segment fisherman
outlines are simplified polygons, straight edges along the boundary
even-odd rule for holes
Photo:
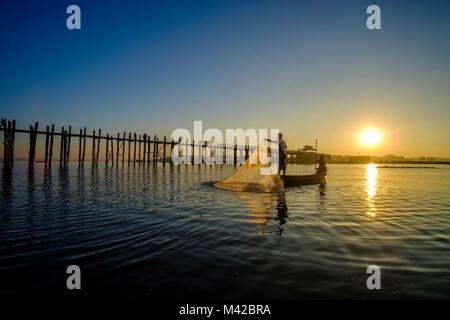
[[[279,159],[278,173],[280,176],[280,172],[283,171],[283,176],[285,176],[286,170],[286,166],[287,154],[286,152],[287,146],[286,142],[281,138],[283,137],[282,133],[279,133],[278,138],[278,140],[274,141],[267,139],[267,141],[275,143],[278,143]]]
[[[319,161],[318,160],[319,166],[316,173],[319,174],[328,172],[327,171],[327,169],[324,158],[324,154],[321,154]]]

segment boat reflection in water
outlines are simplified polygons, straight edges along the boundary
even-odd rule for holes
[[[283,230],[283,226],[287,221],[287,212],[288,210],[285,199],[285,193],[284,191],[277,193],[249,193],[243,192],[235,193],[245,208],[251,212],[247,214],[250,218],[242,221],[257,224],[259,235],[263,235],[267,228],[267,223],[271,220],[277,221],[277,229],[275,233],[281,236]],[[276,210],[276,215],[271,214],[274,207]]]
[[[367,193],[367,199],[366,197],[368,208],[366,214],[372,217],[375,217],[376,213],[375,201],[376,191],[376,183],[378,171],[376,165],[377,164],[367,164],[366,169],[366,173],[365,190]]]

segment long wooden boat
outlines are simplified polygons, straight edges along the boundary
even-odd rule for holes
[[[327,182],[327,174],[326,172],[324,173],[308,175],[290,175],[280,176],[284,183],[285,188],[286,187],[295,187],[304,185],[321,184],[326,184]]]

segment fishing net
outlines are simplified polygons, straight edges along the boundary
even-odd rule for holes
[[[274,159],[274,157],[269,157],[267,154],[268,146],[268,142],[265,140],[256,147],[243,165],[235,172],[226,178],[214,184],[215,187],[228,190],[236,191],[259,192],[277,192],[283,190],[283,183],[276,169],[271,171],[270,161],[268,164],[268,159]],[[263,173],[265,169],[266,174]]]

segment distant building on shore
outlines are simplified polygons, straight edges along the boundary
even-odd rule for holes
[[[306,145],[301,149],[293,150],[288,150],[286,151],[287,155],[287,163],[294,164],[314,164],[316,160],[316,151],[312,146]],[[327,154],[325,156],[325,160],[328,164],[332,162],[332,156]]]
[[[312,146],[306,145],[302,149],[292,150],[287,150],[287,163],[294,164],[314,164],[316,160],[316,150]],[[324,154],[325,159],[326,163],[345,164],[367,164],[372,162],[372,156],[358,156],[338,155]]]

